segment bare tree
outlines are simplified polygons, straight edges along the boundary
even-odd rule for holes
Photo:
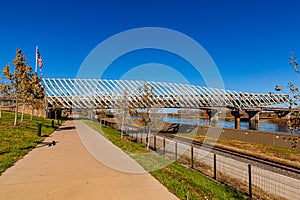
[[[298,130],[300,130],[300,116],[299,109],[295,109],[295,108],[299,108],[299,103],[300,95],[298,87],[295,86],[293,82],[289,82],[287,85],[288,93],[290,94],[289,101],[289,108],[291,117],[289,119],[287,124],[291,133],[295,133]],[[296,58],[294,55],[294,51],[292,51],[290,56],[289,58],[290,64],[297,74],[298,72],[299,74],[299,66]],[[295,150],[298,146],[300,142],[300,137],[288,137],[284,138],[286,141],[291,143],[291,148]],[[275,90],[278,91],[284,91],[283,87],[280,85],[276,85]]]
[[[154,132],[159,132],[162,126],[163,121],[161,113],[160,105],[158,101],[156,101],[157,96],[156,95],[154,90],[155,88],[153,85],[148,82],[143,82],[142,86],[139,88],[140,104],[140,109],[136,111],[140,117],[140,121],[143,127],[143,129],[146,135],[146,144],[147,150],[149,149],[150,141],[150,139]]]
[[[118,109],[115,110],[115,119],[120,126],[121,134],[121,138],[122,140],[125,132],[126,132],[126,128],[130,123],[130,111],[131,107],[128,100],[128,92],[125,90],[123,94],[118,101]]]
[[[291,117],[288,121],[288,126],[291,133],[293,133],[298,130],[300,129],[300,116],[298,111],[294,109],[297,107],[299,107],[299,101],[300,95],[298,87],[295,86],[293,82],[288,82],[287,87],[287,91],[283,89],[284,88],[280,85],[276,85],[275,90],[278,91],[283,91],[289,94],[290,94],[288,106],[290,110]],[[294,54],[293,50],[290,57],[289,56],[290,65],[292,66],[296,73],[299,73],[298,64],[297,60],[294,55]]]
[[[160,131],[162,128],[164,124],[163,118],[164,116],[162,112],[161,105],[157,104],[153,106],[152,107],[149,111],[149,121],[147,129],[148,129],[147,136],[147,142],[146,147],[149,151],[150,141],[149,137],[150,138]]]

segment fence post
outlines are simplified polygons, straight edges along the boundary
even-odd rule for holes
[[[194,153],[193,149],[194,149],[192,145],[191,148],[191,168],[194,168]]]
[[[143,144],[143,137],[141,132],[140,136],[141,134],[141,139],[140,137],[141,141],[141,144]]]
[[[163,155],[165,155],[165,138],[163,138]]]
[[[175,141],[175,161],[177,161],[177,141]]]
[[[248,164],[248,169],[249,183],[249,195],[251,199],[252,197],[252,183],[251,168],[251,164]]]
[[[216,180],[217,176],[216,178],[217,174],[216,163],[216,155],[215,153],[213,158],[214,162],[214,175],[213,179]]]
[[[54,128],[54,120],[52,120],[52,128]]]

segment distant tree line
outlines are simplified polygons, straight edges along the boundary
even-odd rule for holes
[[[3,77],[0,90],[1,94],[1,106],[0,115],[2,108],[2,104],[4,100],[12,102],[14,106],[15,111],[14,126],[18,125],[17,124],[19,108],[21,107],[21,115],[20,122],[23,122],[24,116],[24,112],[25,108],[31,107],[31,120],[35,109],[38,111],[46,106],[44,101],[45,95],[45,91],[43,86],[41,82],[42,80],[38,75],[28,64],[28,61],[23,53],[21,49],[16,49],[16,56],[13,60],[12,63],[14,67],[12,68],[8,65],[4,66],[2,73]]]

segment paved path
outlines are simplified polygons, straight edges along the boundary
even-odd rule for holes
[[[121,172],[108,167],[97,160],[87,151],[80,140],[74,125],[74,121],[67,121],[61,128],[56,131],[49,137],[45,139],[45,143],[54,140],[58,142],[55,146],[40,145],[20,160],[12,167],[5,171],[0,177],[0,199],[20,199],[24,200],[29,199],[86,199],[90,200],[97,199],[109,200],[138,199],[148,200],[167,199],[178,199],[148,173],[141,173],[137,174]],[[132,159],[124,158],[123,154],[103,138],[100,142],[106,145],[110,144],[109,148],[113,149],[114,162],[118,163],[118,157],[122,166],[126,162],[127,166],[140,168]],[[84,130],[89,133],[90,129],[87,126]],[[81,123],[81,129],[85,127]]]

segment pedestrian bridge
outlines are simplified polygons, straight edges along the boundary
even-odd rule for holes
[[[261,94],[238,92],[222,89],[198,86],[186,84],[182,84],[159,82],[151,82],[127,80],[114,80],[92,79],[49,78],[43,78],[43,82],[46,92],[47,100],[49,104],[58,103],[65,108],[87,108],[91,109],[106,108],[120,108],[122,103],[126,101],[129,106],[136,108],[152,107],[171,108],[200,108],[204,109],[223,108],[229,108],[233,110],[266,109],[271,106],[289,102],[289,95],[285,94]]]

